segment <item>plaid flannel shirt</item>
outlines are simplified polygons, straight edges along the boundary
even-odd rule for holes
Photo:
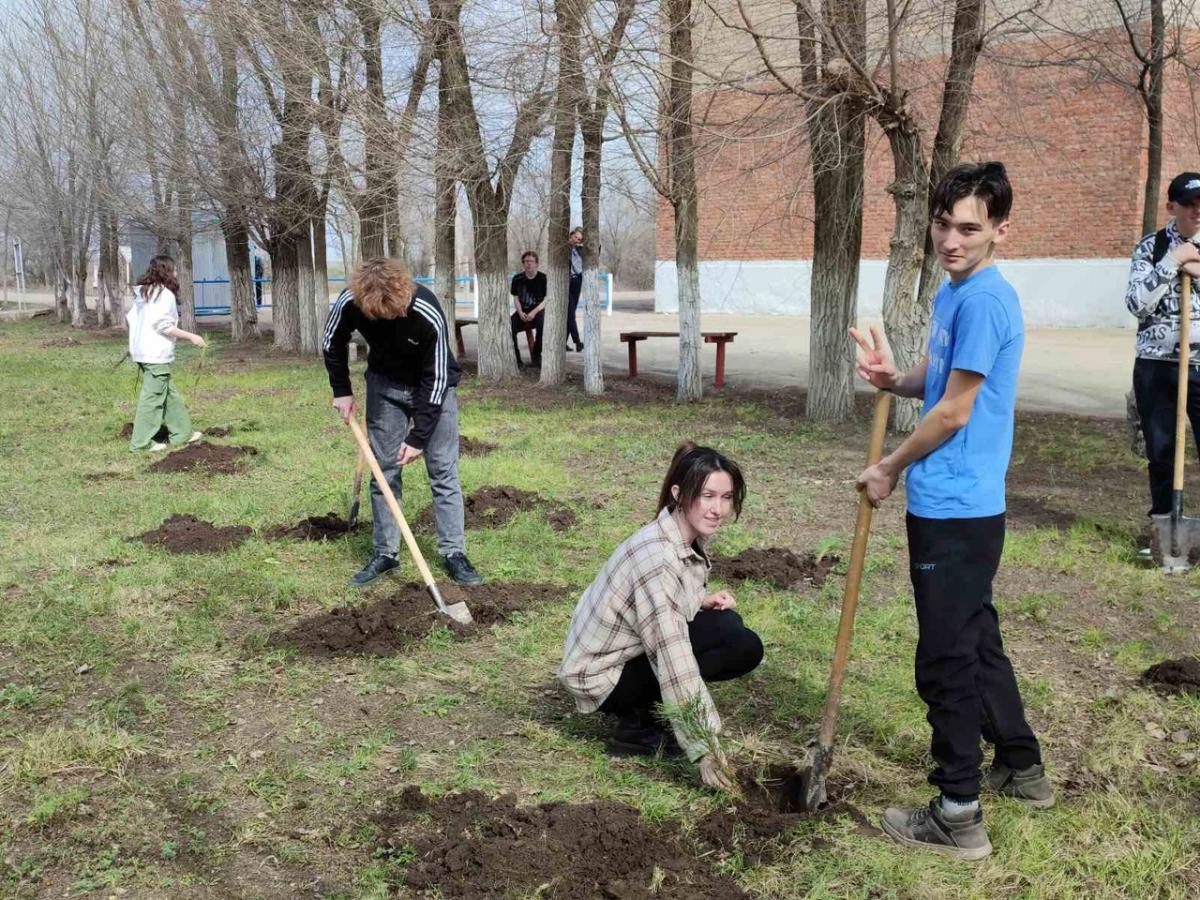
[[[559,677],[583,713],[595,711],[616,686],[625,663],[645,653],[657,677],[665,704],[680,706],[699,696],[708,728],[715,737],[722,726],[702,678],[691,645],[688,624],[698,612],[705,597],[710,563],[705,555],[686,543],[672,515],[665,508],[656,518],[628,539],[615,551],[577,605],[572,618]],[[707,754],[710,749],[700,736],[687,733],[673,722],[678,742],[693,762]]]

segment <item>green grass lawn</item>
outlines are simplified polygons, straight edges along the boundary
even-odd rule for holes
[[[412,860],[378,853],[371,818],[385,797],[412,783],[433,794],[472,788],[517,794],[522,802],[614,800],[637,807],[647,821],[692,822],[725,801],[702,789],[688,767],[657,760],[609,760],[602,749],[603,722],[576,714],[553,680],[573,603],[618,542],[651,517],[658,483],[676,444],[685,437],[716,445],[744,466],[750,493],[742,519],[719,534],[716,552],[774,546],[845,554],[856,508],[852,482],[865,457],[866,417],[842,427],[817,427],[795,417],[795,396],[734,393],[682,408],[652,387],[633,392],[615,378],[610,400],[588,401],[576,385],[550,394],[530,382],[498,389],[469,379],[460,387],[461,431],[499,449],[460,462],[464,492],[509,483],[576,510],[578,523],[559,534],[536,511],[522,512],[504,528],[470,531],[468,555],[488,580],[561,584],[561,597],[463,643],[442,629],[395,657],[316,659],[268,647],[269,636],[321,611],[386,595],[387,583],[363,596],[346,583],[371,548],[369,531],[325,543],[252,539],[226,554],[174,556],[129,540],[175,512],[256,530],[346,508],[355,459],[351,438],[332,413],[321,363],[235,349],[217,334],[201,368],[196,350],[181,349],[175,373],[198,428],[232,426],[222,443],[257,448],[243,475],[156,475],[117,433],[132,416],[134,380],[119,334],[70,332],[80,345],[44,346],[68,332],[41,322],[0,324],[0,818],[0,895],[7,897],[404,897],[397,875]],[[755,897],[968,898],[1200,897],[1200,697],[1159,695],[1138,683],[1141,670],[1162,658],[1196,653],[1200,576],[1165,577],[1134,565],[1145,478],[1114,423],[1030,415],[1019,422],[1010,492],[1025,499],[1013,521],[997,591],[1007,642],[1061,797],[1055,809],[1033,814],[1006,800],[985,801],[994,856],[976,866],[903,851],[844,816],[801,822],[769,864],[712,858]],[[874,820],[887,804],[926,802],[929,732],[911,680],[915,633],[900,501],[877,514],[843,706],[834,779],[845,800]],[[753,676],[714,688],[732,757],[744,767],[803,758],[820,714],[840,604],[845,562],[822,588],[789,592],[751,584],[736,588],[740,611],[765,640],[767,658]],[[423,469],[410,474],[403,504],[414,520],[430,499]],[[431,556],[432,534],[417,534]]]

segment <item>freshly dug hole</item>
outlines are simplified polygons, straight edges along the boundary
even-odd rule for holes
[[[270,539],[295,539],[315,541],[327,540],[344,536],[352,532],[348,521],[331,512],[324,516],[307,517],[291,525],[278,525],[267,530],[264,535]]]

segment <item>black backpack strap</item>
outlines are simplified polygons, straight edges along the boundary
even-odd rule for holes
[[[1155,266],[1163,259],[1168,251],[1170,242],[1166,229],[1165,228],[1156,232],[1152,254],[1152,262]]]

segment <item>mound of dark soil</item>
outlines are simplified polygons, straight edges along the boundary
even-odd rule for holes
[[[772,862],[784,845],[780,839],[804,819],[813,817],[803,810],[803,790],[800,771],[790,766],[774,766],[757,776],[748,772],[739,773],[740,797],[735,797],[729,805],[706,816],[696,825],[697,840],[716,849],[722,856],[738,853],[751,865]],[[860,832],[867,834],[880,833],[856,807],[840,801],[837,785],[827,783],[829,802],[814,815],[831,819],[847,812],[855,821]]]
[[[548,505],[550,501],[533,492],[506,485],[494,486],[484,486],[471,495],[464,498],[464,520],[466,528],[495,528],[506,524],[519,512]],[[576,523],[576,513],[568,507],[560,507],[546,512],[546,521],[556,531],[565,531]],[[433,507],[426,507],[415,520],[416,527],[431,530],[434,526]]]
[[[459,448],[460,456],[482,456],[492,452],[497,449],[497,445],[489,442],[460,435]]]
[[[410,786],[373,820],[381,832],[379,854],[415,852],[415,859],[403,873],[403,884],[420,895],[475,900],[515,896],[534,896],[564,900],[732,900],[746,896],[731,879],[719,873],[690,849],[675,825],[647,825],[633,808],[612,802],[577,804],[552,803],[519,808],[513,795],[503,795],[493,800],[478,791],[448,795],[434,802]]]
[[[291,525],[278,525],[266,531],[265,536],[270,539],[296,539],[316,541],[326,540],[343,536],[351,532],[348,521],[331,512],[324,516],[307,517]]]
[[[798,555],[790,550],[779,548],[749,548],[734,557],[714,557],[712,573],[726,582],[736,584],[749,580],[768,583],[780,589],[798,589],[809,585],[820,586],[839,561],[839,556],[827,555],[819,559],[812,554]]]
[[[575,511],[566,507],[562,507],[547,514],[547,521],[553,530],[560,532],[566,531],[576,523],[577,517]]]
[[[244,457],[257,454],[257,448],[245,446],[225,446],[212,444],[202,441],[170,453],[163,459],[151,465],[148,470],[157,473],[171,473],[194,472],[204,474],[238,474],[245,470],[247,464]]]
[[[267,643],[273,647],[291,646],[308,655],[323,657],[356,654],[387,656],[393,655],[440,627],[450,629],[459,639],[474,636],[490,625],[506,621],[516,612],[547,601],[560,599],[565,589],[553,585],[534,583],[490,583],[464,587],[440,582],[438,587],[446,603],[466,602],[474,620],[474,625],[463,625],[438,612],[423,584],[402,584],[396,593],[367,605],[340,607],[301,621],[289,630],[271,635]]]
[[[147,545],[159,547],[173,553],[202,553],[223,551],[239,545],[253,532],[247,526],[229,526],[219,527],[189,515],[174,515],[165,520],[160,527],[130,540],[140,540]]]
[[[169,432],[164,423],[155,434],[152,439],[158,442],[166,442],[169,438]],[[133,434],[133,422],[126,422],[119,433],[119,437],[126,440],[131,439]]]
[[[1151,666],[1142,675],[1143,682],[1170,693],[1179,693],[1200,694],[1200,657],[1184,657],[1177,659],[1167,660]]]

